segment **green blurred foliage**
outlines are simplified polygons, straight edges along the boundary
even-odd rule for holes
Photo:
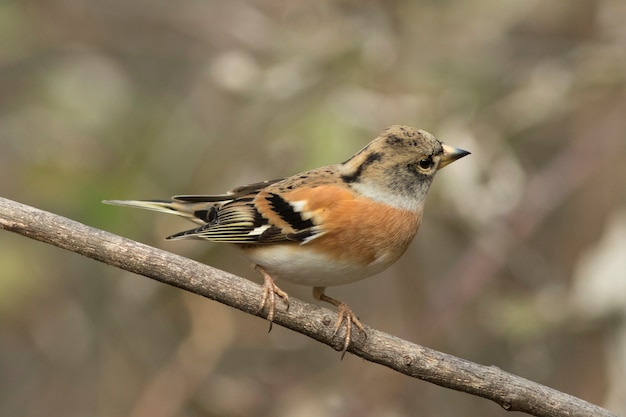
[[[626,308],[626,163],[626,4],[620,0],[502,2],[493,0],[449,1],[236,1],[6,0],[0,3],[0,195],[223,268],[251,279],[259,280],[232,248],[200,242],[164,242],[162,238],[190,225],[166,216],[100,205],[102,199],[164,198],[181,193],[219,193],[244,183],[283,176],[346,159],[390,124],[407,124],[427,129],[446,142],[474,153],[440,173],[431,191],[422,229],[402,260],[380,276],[328,292],[350,304],[365,323],[407,339],[482,363],[491,364],[626,414]],[[487,401],[416,381],[349,356],[342,362],[336,352],[277,326],[267,335],[267,323],[196,296],[5,232],[0,234],[0,414],[27,416],[351,416],[499,416],[507,413]],[[293,296],[311,301],[309,288],[282,285]]]

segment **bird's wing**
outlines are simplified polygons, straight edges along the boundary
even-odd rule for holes
[[[178,195],[171,198],[176,201],[193,203],[212,202],[223,202],[236,199],[241,197],[245,197],[250,195],[254,195],[263,189],[273,184],[283,181],[283,177],[278,179],[268,180],[251,184],[240,186],[229,191],[224,194],[210,195]]]
[[[282,191],[278,183],[277,186],[264,188],[238,197],[219,206],[207,223],[200,227],[173,235],[170,239],[192,238],[241,244],[264,244],[286,242],[298,242],[304,244],[329,232],[325,226],[325,220],[334,207],[340,207],[345,200],[351,200],[355,197],[352,191],[330,184],[302,187],[287,191]]]

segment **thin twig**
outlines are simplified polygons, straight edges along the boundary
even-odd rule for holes
[[[262,293],[261,287],[253,282],[183,257],[96,229],[57,215],[5,199],[0,197],[0,229],[5,229],[91,258],[183,289],[255,315],[264,316],[264,311],[257,312]],[[580,399],[506,372],[496,367],[481,365],[411,343],[365,325],[367,339],[359,333],[354,334],[348,351],[369,361],[383,365],[402,373],[445,387],[490,399],[509,411],[522,411],[534,416],[549,417],[608,417],[617,415]],[[342,350],[343,334],[333,335],[336,312],[291,298],[289,311],[278,308],[274,319],[275,323],[308,336],[337,350]]]

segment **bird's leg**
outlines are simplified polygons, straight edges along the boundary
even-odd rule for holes
[[[264,290],[261,302],[259,307],[257,313],[261,311],[267,304],[268,308],[267,320],[270,322],[270,326],[269,331],[271,331],[274,316],[276,300],[276,295],[283,299],[288,310],[289,306],[289,299],[288,294],[280,289],[274,282],[271,276],[259,265],[255,265],[255,269],[261,274],[264,279]]]
[[[338,308],[338,318],[335,324],[333,335],[337,333],[341,325],[345,320],[345,330],[346,332],[342,351],[341,360],[344,357],[351,340],[352,324],[354,324],[366,337],[367,335],[365,332],[364,327],[357,317],[352,311],[350,307],[345,303],[330,297],[324,293],[326,287],[313,287],[313,295],[315,299],[327,302]]]

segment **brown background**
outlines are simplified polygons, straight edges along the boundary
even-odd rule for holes
[[[0,2],[0,195],[259,280],[231,247],[199,242],[164,242],[162,238],[191,225],[169,216],[101,205],[101,199],[163,198],[182,193],[219,193],[240,184],[284,176],[321,165],[343,161],[392,123],[426,128],[447,143],[469,149],[473,154],[441,172],[432,187],[422,230],[403,258],[382,275],[327,292],[349,303],[365,323],[415,342],[481,363],[493,365],[626,414],[626,3],[620,0],[502,2],[494,0],[446,1],[181,1],[116,0],[7,1]],[[508,414],[490,402],[414,380],[348,355],[343,362],[335,351],[277,326],[269,335],[266,322],[193,295],[15,235],[0,232],[0,414],[8,416],[503,416]],[[312,301],[309,288],[282,285],[292,296]]]

